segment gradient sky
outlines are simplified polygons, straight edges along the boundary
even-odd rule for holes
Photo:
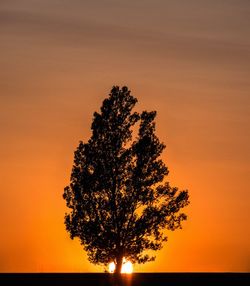
[[[169,240],[158,254],[155,262],[135,267],[135,271],[250,271],[250,194],[249,190],[250,164],[250,2],[246,0],[135,0],[131,1],[111,0],[59,0],[0,0],[0,173],[0,272],[103,271],[89,263],[77,240],[71,241],[64,227],[65,202],[62,198],[63,188],[68,184],[73,160],[73,153],[80,139],[85,141],[89,139],[93,112],[97,111],[113,85],[127,85],[139,101],[138,110],[157,110],[157,134],[167,146],[163,158],[170,170],[169,180],[172,185],[189,189],[191,203],[186,210],[189,217],[182,229],[169,234]]]

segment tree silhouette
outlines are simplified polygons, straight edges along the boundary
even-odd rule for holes
[[[181,191],[165,182],[164,178],[168,173],[167,167],[159,157],[165,147],[155,134],[155,111],[150,112],[144,111],[140,114],[132,111],[138,100],[130,94],[127,87],[114,86],[109,95],[103,102],[100,113],[95,112],[92,127],[92,135],[86,144],[81,141],[74,154],[74,162],[69,186],[65,187],[63,196],[70,211],[65,217],[65,225],[72,239],[78,236],[88,256],[91,263],[106,265],[113,260],[116,265],[116,273],[121,271],[123,257],[134,263],[144,263],[156,259],[147,255],[147,250],[159,250],[167,239],[163,231],[167,229],[172,231],[181,227],[181,222],[188,217],[179,210],[188,204],[188,191]],[[133,134],[138,131],[136,136]]]

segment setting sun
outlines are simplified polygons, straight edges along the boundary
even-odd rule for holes
[[[123,263],[121,273],[125,273],[130,274],[133,272],[133,266],[131,262],[130,261],[126,261],[125,257],[123,260]]]
[[[123,263],[121,273],[129,274],[133,273],[133,266],[131,262],[126,260],[127,259],[123,258]],[[114,262],[111,262],[108,267],[109,268],[109,272],[112,273],[114,273],[116,267]]]

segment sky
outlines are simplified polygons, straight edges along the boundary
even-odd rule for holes
[[[167,145],[162,157],[170,171],[168,178],[171,185],[189,190],[191,204],[185,209],[189,219],[183,224],[183,229],[169,233],[169,238],[163,249],[156,253],[157,261],[142,265],[135,265],[136,272],[194,271],[250,271],[250,222],[249,218],[250,200],[249,184],[250,170],[250,7],[249,0],[99,0],[84,1],[76,0],[0,0],[0,210],[0,272],[98,272],[104,269],[89,263],[79,241],[70,239],[64,225],[64,215],[67,210],[62,196],[64,187],[68,185],[73,161],[73,154],[80,140],[88,141],[94,111],[98,111],[113,85],[127,85],[134,96],[138,98],[137,110],[157,110],[156,125],[157,136]]]

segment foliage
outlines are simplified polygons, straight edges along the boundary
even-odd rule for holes
[[[130,94],[127,87],[114,86],[109,95],[103,102],[100,113],[95,112],[92,127],[92,135],[87,143],[81,142],[75,152],[70,184],[64,190],[63,198],[65,199],[70,212],[65,215],[65,225],[72,239],[78,237],[87,253],[90,261],[96,264],[107,264],[111,261],[115,261],[118,272],[121,268],[122,256],[134,263],[144,263],[156,259],[146,254],[148,250],[160,250],[163,242],[167,240],[164,229],[173,230],[181,228],[181,222],[187,218],[185,214],[179,211],[188,204],[188,192],[179,190],[170,186],[164,179],[168,173],[168,169],[160,157],[165,145],[161,143],[155,133],[155,111],[150,112],[144,111],[140,114],[132,111],[138,100]],[[138,133],[135,137],[135,126],[138,126]]]

